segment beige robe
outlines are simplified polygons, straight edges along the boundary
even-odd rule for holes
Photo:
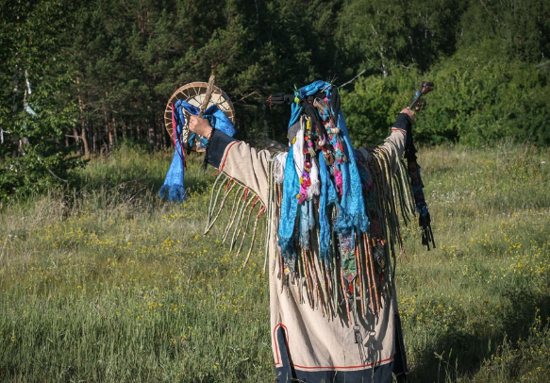
[[[281,272],[278,260],[278,213],[276,208],[269,209],[271,222],[268,248],[272,347],[278,382],[288,382],[298,379],[309,382],[370,382],[374,372],[374,382],[392,382],[392,364],[396,350],[394,324],[397,307],[395,292],[383,299],[380,312],[376,315],[371,313],[350,324],[346,314],[334,318],[324,315],[321,309],[311,307],[301,299],[298,280],[283,287],[280,278]],[[253,190],[259,197],[265,206],[275,206],[276,202],[270,192],[270,164],[272,157],[268,151],[258,151],[243,142],[235,141],[226,146],[218,169]],[[390,154],[392,163],[401,158],[405,145],[406,133],[403,129],[393,128],[384,145]],[[357,156],[361,156],[368,161],[372,158],[367,150],[356,150]]]

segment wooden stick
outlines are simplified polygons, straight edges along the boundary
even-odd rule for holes
[[[204,100],[203,101],[200,107],[200,111],[198,117],[201,119],[209,103],[211,98],[213,89],[215,77],[214,72],[212,72],[209,79],[207,89]]]

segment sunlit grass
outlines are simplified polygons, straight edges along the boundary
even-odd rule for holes
[[[530,338],[529,345],[542,336],[547,345],[547,325],[550,314],[550,160],[549,150],[507,144],[483,150],[441,147],[421,150],[421,162],[424,168],[427,199],[430,204],[438,248],[429,252],[424,252],[414,235],[408,235],[409,260],[400,262],[398,287],[411,367],[413,371],[413,381],[490,381],[494,382],[515,381],[522,375],[531,376],[530,381],[546,381],[543,373],[532,375],[532,363],[521,363],[512,368],[502,364],[499,368],[515,370],[504,380],[502,374],[497,376],[491,373],[499,359],[494,356],[511,349],[509,345]],[[543,353],[535,364],[548,375],[549,369],[548,353]],[[539,327],[546,326],[546,332],[534,334],[528,330],[535,322]]]
[[[171,153],[152,153],[126,146],[111,156],[94,159],[77,174],[77,183],[73,188],[0,206],[0,382],[272,382],[274,377],[270,344],[268,282],[263,270],[263,246],[257,244],[251,261],[243,268],[243,254],[236,256],[220,240],[224,227],[218,224],[209,236],[203,236],[214,171],[200,169],[202,157],[192,156],[186,176],[189,199],[181,205],[159,199],[157,193],[171,160]],[[550,372],[550,336],[548,324],[550,306],[550,150],[508,144],[482,150],[453,147],[422,148],[419,155],[438,248],[427,252],[421,245],[416,224],[404,229],[407,253],[398,260],[397,286],[412,382],[546,382]]]

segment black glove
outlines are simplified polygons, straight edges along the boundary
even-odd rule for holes
[[[393,123],[393,127],[401,129],[406,131],[407,132],[407,136],[411,136],[412,130],[412,122],[408,114],[404,113],[400,113],[397,118],[394,124]]]

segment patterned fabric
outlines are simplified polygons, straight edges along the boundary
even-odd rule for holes
[[[333,96],[337,91],[329,82],[317,81],[297,90],[295,94],[295,101],[291,106],[291,118],[288,127],[298,131],[288,134],[293,137],[289,152],[294,155],[287,157],[285,168],[285,178],[283,190],[282,211],[279,227],[279,242],[287,269],[291,271],[296,257],[295,250],[297,242],[302,248],[309,249],[309,236],[307,232],[319,227],[323,234],[320,238],[320,257],[328,263],[333,255],[327,242],[331,230],[341,233],[349,234],[353,232],[364,233],[368,230],[368,219],[365,213],[361,182],[352,146],[343,114],[332,102]],[[333,206],[337,209],[333,226],[327,216],[327,211]],[[311,211],[314,205],[321,212],[318,226]],[[299,222],[299,237],[295,238],[295,223]]]

